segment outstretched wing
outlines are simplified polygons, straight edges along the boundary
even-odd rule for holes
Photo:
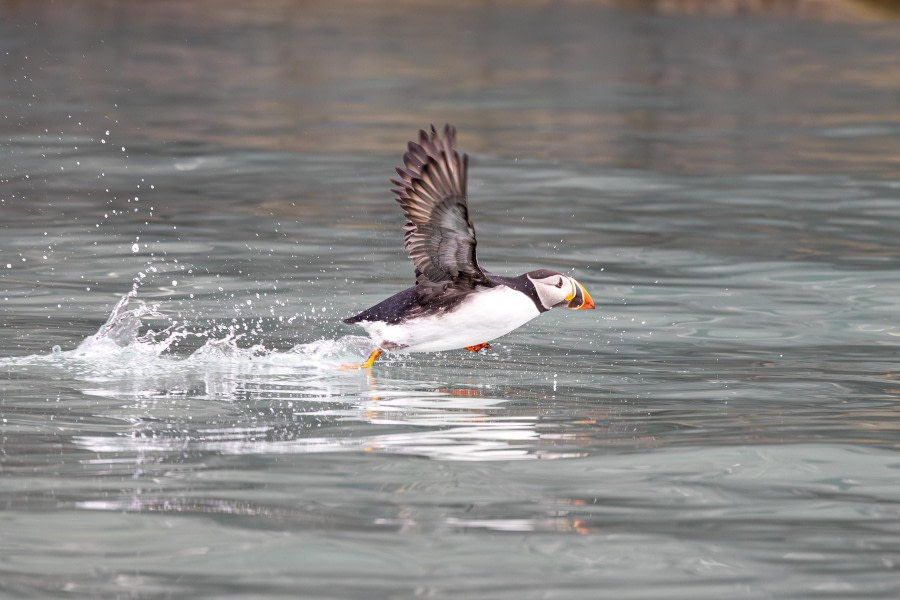
[[[418,143],[411,141],[403,158],[404,166],[396,169],[400,177],[391,180],[398,188],[393,190],[408,220],[405,226],[404,244],[415,265],[417,290],[423,301],[440,294],[451,288],[462,293],[479,285],[493,286],[476,261],[476,240],[474,228],[468,214],[466,193],[467,155],[460,156],[455,149],[456,128],[446,125],[441,137],[432,125],[430,134],[420,130]]]

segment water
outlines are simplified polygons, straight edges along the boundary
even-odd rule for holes
[[[872,4],[833,3],[824,13],[781,5],[761,14],[691,14],[611,5],[467,4],[462,8],[293,3],[1,3],[0,8],[0,465],[0,593],[3,597],[478,598],[895,598],[900,592],[898,313],[900,309],[900,162],[896,150],[900,27]],[[552,311],[478,355],[459,352],[381,358],[370,374],[336,368],[367,354],[362,332],[339,321],[409,284],[412,270],[400,247],[401,217],[386,183],[407,141],[421,126],[455,122],[462,147],[471,154],[470,192],[482,263],[502,275],[540,267],[569,271],[585,284],[599,306],[596,312]]]

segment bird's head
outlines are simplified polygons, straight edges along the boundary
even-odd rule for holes
[[[525,274],[536,290],[539,300],[546,310],[564,305],[568,308],[580,310],[587,309],[594,309],[595,305],[591,297],[584,287],[575,279],[554,271],[542,269]]]

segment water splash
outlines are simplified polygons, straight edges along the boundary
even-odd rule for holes
[[[147,304],[142,301],[137,301],[137,307],[129,310],[128,307],[132,299],[136,298],[136,293],[132,291],[122,297],[114,307],[109,317],[96,333],[83,340],[76,349],[67,354],[73,357],[84,358],[102,358],[120,354],[127,348],[141,355],[158,356],[169,348],[174,343],[188,334],[184,331],[177,331],[171,326],[158,334],[151,329],[143,335],[139,334],[144,318],[166,319],[164,315],[158,311],[158,304]],[[60,356],[64,355],[54,346],[54,354]]]
[[[343,363],[357,361],[373,349],[371,341],[365,336],[346,336],[336,339],[323,339],[296,345],[284,351],[267,348],[263,343],[241,346],[249,336],[241,323],[194,329],[174,321],[160,310],[160,303],[147,303],[137,297],[137,290],[132,290],[117,302],[105,323],[92,335],[83,340],[73,351],[63,351],[58,345],[52,348],[51,353],[0,359],[0,365],[56,364],[89,367],[91,371],[112,375],[125,373],[146,374],[161,370],[180,369],[185,370],[257,365],[310,367],[332,369]],[[171,350],[187,338],[206,339],[203,344],[187,356],[179,355]],[[164,326],[158,330],[152,326],[159,322]]]

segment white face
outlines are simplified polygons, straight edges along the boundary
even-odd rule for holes
[[[548,271],[540,271],[540,277],[536,278],[529,274],[528,277],[533,283],[539,298],[544,307],[548,309],[565,304],[572,298],[575,293],[575,284],[572,279],[562,274]]]

